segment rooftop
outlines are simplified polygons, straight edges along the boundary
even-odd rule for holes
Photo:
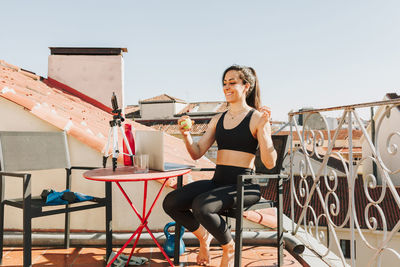
[[[138,102],[142,103],[146,103],[144,104],[153,103],[167,103],[171,102],[186,103],[184,100],[174,97],[170,96],[166,94],[162,94],[162,95],[157,96],[147,99],[145,99]]]
[[[77,247],[66,249],[56,249],[52,247],[32,248],[33,255],[32,258],[33,262],[33,266],[65,266],[78,267],[89,266],[94,267],[99,266],[105,266],[104,261],[104,257],[106,252],[105,248]],[[265,246],[243,246],[242,263],[243,266],[276,266],[276,248]],[[170,266],[157,247],[141,247],[136,249],[134,256],[141,257],[145,257],[150,261],[145,265],[140,266]],[[15,267],[16,266],[22,266],[22,248],[18,247],[8,247],[4,249],[3,263],[1,266]],[[187,266],[201,266],[196,264],[197,248],[193,247],[187,247],[185,253],[181,255],[180,261]],[[298,267],[303,266],[290,254],[285,249],[284,254],[284,263],[281,267]],[[211,266],[218,266],[221,258],[222,251],[220,247],[211,247]],[[124,253],[129,254],[131,249],[125,249]]]
[[[123,52],[128,52],[127,48],[120,48],[92,47],[50,47],[51,56],[52,55],[122,55]]]
[[[23,108],[28,112],[72,136],[78,140],[99,152],[103,150],[107,139],[109,127],[109,121],[113,119],[109,108],[95,102],[97,101],[57,81],[43,78],[4,61],[0,61],[0,97],[15,103]],[[177,163],[208,167],[214,166],[212,162],[206,159],[202,158],[196,161],[192,160],[186,151],[183,141],[166,133],[165,138],[165,154],[166,160]],[[125,123],[130,123],[135,130],[155,130],[142,124],[126,120]],[[176,180],[171,180],[170,186],[174,186]],[[122,162],[122,152],[118,161]],[[122,141],[122,136],[118,139]],[[205,177],[199,177],[200,180]]]

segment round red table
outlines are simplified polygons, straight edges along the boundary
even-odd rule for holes
[[[192,169],[186,169],[162,172],[158,171],[150,170],[146,173],[138,173],[134,167],[123,166],[116,168],[114,172],[111,167],[95,169],[84,172],[83,176],[87,179],[96,181],[109,182],[114,182],[120,190],[141,222],[139,226],[136,230],[115,256],[108,264],[107,267],[111,266],[112,264],[137,234],[137,237],[132,248],[128,261],[129,262],[143,230],[145,227],[148,232],[156,244],[171,266],[174,266],[169,258],[148,227],[148,219],[168,179],[174,177],[181,176],[190,172]],[[125,182],[139,182],[144,181],[143,209],[142,214],[139,213],[133,204],[131,200],[122,187],[120,183]],[[160,180],[163,179],[164,181],[149,210],[146,213],[147,191],[147,185],[148,181],[156,180]]]

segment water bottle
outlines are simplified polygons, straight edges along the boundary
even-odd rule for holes
[[[132,127],[131,124],[126,123],[124,126],[125,128],[125,134],[130,148],[134,156],[135,152],[135,144],[133,135],[132,131]],[[129,152],[125,142],[123,142],[123,148],[124,156],[123,154],[124,165],[127,166],[133,166],[133,162],[131,157],[129,155],[125,155],[130,153]]]

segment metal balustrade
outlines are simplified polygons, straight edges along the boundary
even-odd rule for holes
[[[295,112],[289,112],[290,135],[288,164],[290,173],[290,216],[292,220],[292,233],[297,235],[302,229],[307,237],[317,242],[308,242],[307,238],[303,240],[308,248],[317,252],[323,260],[331,251],[340,258],[341,266],[400,266],[400,218],[397,217],[400,212],[400,196],[396,184],[400,189],[400,154],[398,147],[400,143],[400,98],[383,101]],[[362,156],[356,156],[353,135],[354,128],[362,132]],[[369,109],[378,111],[371,123],[366,124],[360,116],[361,109]],[[327,118],[331,113],[341,113],[337,128],[331,130]],[[314,114],[321,114],[320,120],[327,131],[312,128],[311,118]],[[341,150],[335,149],[339,134],[347,132],[346,147]],[[343,245],[340,241],[345,235],[350,241],[349,256],[342,252]],[[341,172],[328,165],[334,160],[341,165]],[[303,124],[299,125],[299,117],[303,118]],[[361,248],[356,251],[355,244]],[[347,191],[342,193],[343,187]]]

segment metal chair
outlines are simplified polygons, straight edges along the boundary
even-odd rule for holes
[[[32,242],[31,229],[31,223],[33,218],[65,213],[64,247],[68,248],[70,244],[70,239],[69,235],[70,229],[70,212],[85,210],[102,207],[106,209],[105,223],[106,233],[106,258],[110,255],[112,247],[112,235],[111,222],[112,218],[111,201],[111,187],[110,183],[106,183],[105,188],[105,197],[97,198],[96,196],[92,201],[79,202],[82,204],[77,205],[73,203],[72,204],[52,206],[56,209],[45,209],[46,205],[40,196],[35,197],[31,196],[31,174],[26,171],[60,169],[66,169],[66,185],[65,189],[71,189],[71,174],[72,170],[83,170],[94,169],[94,167],[71,167],[70,162],[66,135],[65,132],[22,132],[0,131],[0,138],[0,206],[0,263],[3,255],[4,219],[4,209],[6,204],[23,210],[23,267],[32,266],[31,255]],[[5,177],[12,177],[21,179],[23,192],[22,198],[14,199],[5,199]]]
[[[243,211],[253,210],[265,208],[276,207],[277,209],[277,234],[276,243],[278,255],[278,266],[283,265],[283,179],[287,178],[287,175],[281,174],[282,165],[285,154],[288,135],[273,135],[272,138],[277,155],[277,160],[274,168],[270,170],[266,169],[262,163],[258,152],[257,154],[255,163],[256,167],[256,174],[252,175],[239,175],[237,178],[237,200],[236,207],[222,212],[220,215],[236,219],[235,236],[235,260],[234,267],[241,267],[242,243],[243,221]],[[277,200],[268,200],[261,198],[259,202],[249,207],[244,207],[243,202],[243,198],[244,194],[243,189],[244,181],[251,178],[253,182],[258,180],[261,183],[266,183],[270,179],[278,179],[277,186]],[[179,253],[180,225],[176,223],[175,230],[175,237],[174,264],[179,266]],[[216,169],[210,168],[194,168],[193,171],[213,171]],[[182,187],[182,177],[178,177],[177,187]]]

